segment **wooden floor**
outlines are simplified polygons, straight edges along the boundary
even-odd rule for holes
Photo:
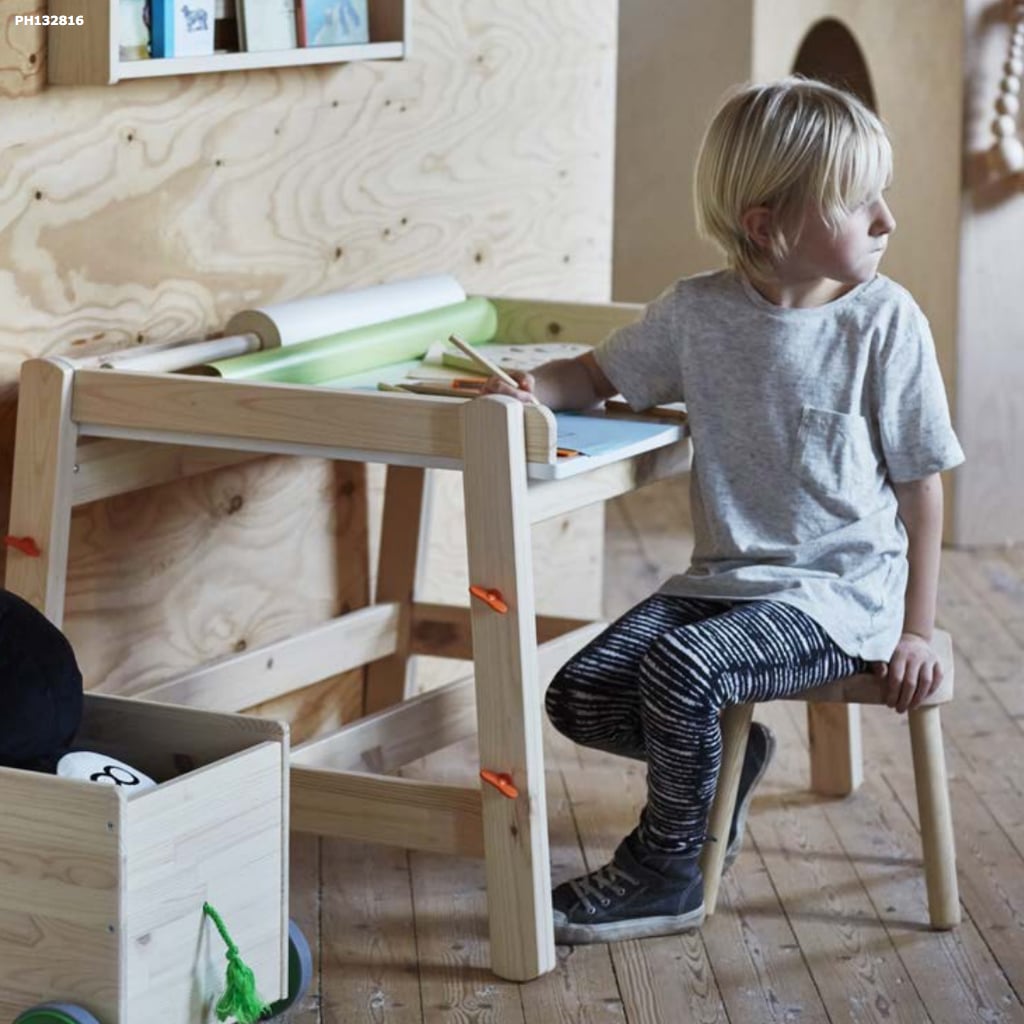
[[[987,1024],[1024,1021],[1024,548],[945,553],[939,623],[953,634],[957,650],[957,701],[943,712],[965,921],[953,934],[928,931],[906,719],[885,708],[864,709],[865,785],[844,801],[809,796],[803,706],[777,703],[756,713],[779,734],[779,752],[754,800],[744,851],[724,881],[718,913],[698,932],[676,937],[559,950],[559,967],[548,976],[522,986],[502,981],[489,973],[482,863],[304,837],[293,839],[292,912],[314,944],[318,962],[312,993],[289,1017],[292,1024],[483,1022],[490,1024],[629,1024],[815,1022]],[[644,772],[635,763],[578,749],[552,734],[547,747],[552,874],[556,882],[603,863],[634,822],[644,799]],[[609,507],[606,612],[611,617],[646,595],[689,553],[681,485],[675,482],[637,493]],[[420,769],[436,777],[473,778],[472,749],[458,748]]]

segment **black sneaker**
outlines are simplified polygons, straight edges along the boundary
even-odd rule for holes
[[[659,854],[642,848],[633,832],[616,849],[612,862],[589,874],[561,884],[552,891],[556,943],[571,945],[625,940],[677,933],[700,925],[704,917],[703,881],[699,866],[699,852],[680,855]]]
[[[751,723],[737,792],[724,863],[725,870],[736,860],[742,846],[747,815],[754,790],[765,773],[776,749],[776,740],[773,732],[765,725],[756,721]]]

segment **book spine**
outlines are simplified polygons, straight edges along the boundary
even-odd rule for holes
[[[151,0],[150,14],[151,18],[151,54],[153,58],[167,58],[175,56],[174,47],[174,0]]]

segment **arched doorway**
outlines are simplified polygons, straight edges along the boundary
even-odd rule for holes
[[[877,112],[876,98],[869,70],[862,52],[855,38],[843,23],[833,18],[827,18],[816,23],[807,33],[800,46],[792,69],[794,73],[825,82],[854,94],[871,109]]]

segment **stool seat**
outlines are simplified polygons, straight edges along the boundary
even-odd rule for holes
[[[940,706],[952,700],[954,683],[952,642],[948,633],[936,629],[931,644],[939,659],[943,676],[940,686],[915,709],[908,712],[915,783],[918,805],[931,927],[942,930],[950,929],[960,922],[960,914],[951,813],[941,729]],[[722,714],[723,753],[715,797],[707,830],[712,837],[726,837],[732,819],[754,703],[729,706]],[[783,699],[808,703],[863,704],[886,704],[887,683],[876,675],[864,673],[833,681]],[[707,842],[702,855],[706,914],[714,913],[725,858],[726,842]]]
[[[791,701],[869,705],[886,704],[887,685],[881,678],[871,673],[862,673],[833,681],[782,699]],[[939,658],[943,674],[941,684],[920,704],[921,708],[950,702],[953,697],[954,679],[952,641],[948,632],[935,630],[930,645]]]

